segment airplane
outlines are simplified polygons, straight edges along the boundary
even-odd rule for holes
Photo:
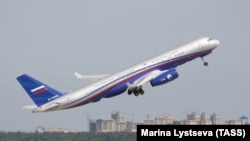
[[[220,42],[219,40],[208,37],[202,37],[189,42],[171,50],[163,53],[154,57],[132,66],[113,74],[105,75],[92,75],[89,77],[83,77],[88,78],[94,77],[95,81],[87,86],[67,93],[63,93],[34,78],[27,74],[22,74],[16,78],[20,84],[28,94],[35,104],[36,105],[29,105],[22,107],[25,109],[30,109],[34,113],[54,111],[68,109],[99,101],[103,98],[110,98],[121,94],[127,92],[128,95],[133,95],[137,96],[145,94],[142,86],[147,83],[150,83],[152,87],[159,86],[170,82],[178,78],[179,75],[176,69],[178,65],[179,66],[185,63],[193,60],[200,57],[204,65],[204,66],[208,66],[208,62],[204,61],[204,57],[212,53],[215,48],[219,46]],[[82,79],[82,76],[76,72],[75,75]]]

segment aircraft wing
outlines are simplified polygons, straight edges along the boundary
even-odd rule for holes
[[[134,82],[133,84],[127,83],[127,84],[129,88],[139,87],[143,85],[148,82],[149,82],[155,78],[166,72],[166,71],[155,70],[139,78],[135,81]]]
[[[79,79],[93,80],[97,80],[105,77],[109,75],[109,74],[95,75],[82,75],[77,72],[74,72],[75,77]]]
[[[128,93],[130,96],[133,92],[135,96],[138,96],[140,94],[144,94],[144,92],[142,88],[142,85],[148,82],[150,82],[152,87],[157,86],[170,82],[178,77],[178,73],[177,73],[176,69],[171,69],[169,70],[163,70],[165,71],[155,70],[150,72],[142,76],[135,81],[131,84],[128,81],[127,83],[128,89]]]

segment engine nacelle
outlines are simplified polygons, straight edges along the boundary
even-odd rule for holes
[[[153,87],[156,86],[164,84],[169,82],[177,78],[178,78],[178,74],[176,70],[177,69],[172,69],[164,73],[152,80],[151,79],[151,84]]]

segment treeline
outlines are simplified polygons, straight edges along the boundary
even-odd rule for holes
[[[37,133],[17,132],[0,132],[0,141],[136,141],[136,133],[127,132],[123,132],[103,133],[94,133],[82,132],[76,133],[72,132],[66,133]]]

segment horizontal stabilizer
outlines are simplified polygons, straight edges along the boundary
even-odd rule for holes
[[[26,105],[21,108],[24,109],[33,110],[37,108],[37,106],[35,105]]]
[[[47,106],[47,107],[42,110],[44,111],[51,111],[57,108],[58,108],[59,104],[60,103],[51,103],[51,104]],[[35,112],[35,111],[34,110],[34,112]],[[41,110],[41,112],[42,112],[42,111]]]

